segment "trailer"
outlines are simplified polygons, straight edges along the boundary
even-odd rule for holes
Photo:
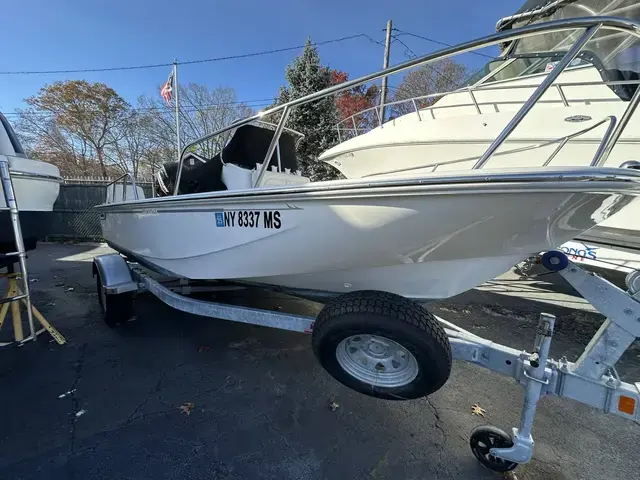
[[[626,291],[574,263],[561,251],[549,251],[542,256],[541,263],[549,271],[558,273],[601,313],[607,318],[576,361],[570,361],[565,355],[557,360],[548,357],[556,319],[553,315],[541,313],[531,352],[522,351],[487,340],[432,314],[418,302],[388,292],[359,291],[338,295],[333,293],[260,286],[304,298],[323,301],[325,305],[317,317],[311,317],[190,298],[193,293],[245,288],[249,285],[236,282],[202,281],[168,277],[144,265],[130,254],[111,254],[95,257],[93,267],[99,301],[105,322],[112,327],[127,321],[134,314],[134,299],[137,294],[148,292],[175,309],[202,316],[311,334],[311,345],[318,361],[329,374],[346,386],[365,395],[391,400],[406,400],[426,396],[443,387],[449,378],[453,359],[469,362],[512,378],[525,389],[520,424],[508,433],[491,425],[479,426],[471,432],[469,441],[472,452],[483,465],[496,472],[506,472],[532,459],[534,445],[532,430],[538,401],[547,395],[568,398],[640,424],[640,382],[626,383],[619,378],[614,365],[640,334],[640,271],[633,271],[626,276]]]

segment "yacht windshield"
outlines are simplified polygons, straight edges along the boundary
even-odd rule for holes
[[[483,69],[472,76],[466,84],[470,85],[479,82],[486,83],[515,78],[550,71],[583,32],[582,30],[548,33],[520,39],[508,44],[501,58],[488,63]],[[640,2],[635,0],[558,0],[550,2],[546,0],[529,0],[516,16],[501,20],[498,24],[498,29],[518,28],[528,25],[555,20],[596,15],[611,16],[640,20]],[[606,80],[637,79],[640,68],[640,41],[626,33],[602,29],[585,46],[580,56],[573,61],[568,68],[577,68],[588,65],[595,65]]]
[[[547,52],[542,54],[512,56],[491,61],[483,68],[469,77],[464,86],[474,85],[484,78],[483,84],[498,81],[511,79],[523,76],[547,72],[551,69],[554,64],[562,58],[564,52]],[[573,60],[568,68],[572,68],[592,64],[582,56]]]
[[[527,25],[555,20],[596,15],[621,17],[636,20],[640,19],[640,3],[635,0],[578,0],[572,1],[559,2],[557,7],[533,16],[514,21],[511,27],[518,28]],[[619,55],[623,52],[637,52],[636,44],[638,40],[624,32],[614,32],[610,30],[601,29],[587,44],[583,50],[594,53],[606,68],[613,68]],[[516,41],[509,54],[522,54],[544,52],[566,51],[582,33],[581,29],[573,32],[569,31],[557,32],[529,37]],[[634,64],[640,59],[635,58]]]

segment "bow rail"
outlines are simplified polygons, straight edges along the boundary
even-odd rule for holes
[[[612,115],[600,120],[592,125],[577,132],[555,139],[541,143],[517,148],[510,150],[506,153],[511,154],[523,152],[535,149],[540,149],[557,143],[558,145],[555,150],[551,153],[542,166],[548,166],[569,141],[591,131],[604,124],[609,123],[608,127],[589,166],[598,166],[600,157],[599,152],[603,147],[612,134],[618,122],[617,118]],[[395,173],[400,173],[431,168],[431,173],[435,172],[440,166],[447,166],[460,163],[471,162],[477,158],[473,157],[423,164],[399,169],[395,169],[377,172],[365,175],[361,178],[366,178]]]
[[[513,101],[503,100],[478,101],[474,93],[480,91],[491,91],[525,89],[536,89],[540,84],[528,84],[524,85],[479,85],[441,92],[432,93],[384,103],[384,108],[405,105],[412,107],[411,111],[403,111],[402,116],[413,112],[417,117],[419,122],[424,120],[423,116],[427,111],[432,120],[436,120],[436,110],[441,109],[462,108],[474,106],[478,115],[485,114],[480,107],[487,106],[492,107],[494,112],[500,111],[498,105],[517,104],[522,104],[522,101],[512,100]],[[384,128],[384,124],[394,121],[394,117],[382,123],[379,111],[383,105],[377,105],[359,111],[335,124],[340,142],[367,132],[376,127]],[[568,87],[605,86],[619,86],[640,85],[640,80],[614,80],[610,81],[568,82],[554,84],[560,98],[558,100],[552,99],[539,101],[538,103],[561,104],[566,107],[577,104],[593,102],[592,98],[568,97],[563,89]],[[465,93],[469,93],[470,103],[459,103],[444,106],[434,105],[420,106],[428,100],[454,94]],[[376,113],[377,124],[370,128],[358,127],[358,118],[371,112]],[[353,135],[343,137],[345,133]]]

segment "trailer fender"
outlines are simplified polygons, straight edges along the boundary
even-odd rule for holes
[[[138,291],[138,283],[135,281],[130,268],[126,260],[118,254],[106,254],[95,257],[93,263],[93,276],[98,275],[99,279],[107,294],[117,294],[134,291]]]

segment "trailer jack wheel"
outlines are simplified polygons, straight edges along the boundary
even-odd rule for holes
[[[470,438],[470,446],[473,453],[478,460],[486,467],[496,472],[506,472],[515,469],[518,465],[518,463],[508,461],[492,455],[490,451],[493,448],[509,448],[513,446],[513,442],[510,436],[499,428],[487,425],[476,427],[472,432]]]

